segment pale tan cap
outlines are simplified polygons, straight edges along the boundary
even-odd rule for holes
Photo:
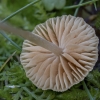
[[[95,30],[89,25],[81,18],[80,17],[76,17],[69,15],[62,15],[64,16],[52,18],[48,19],[45,23],[37,25],[34,30],[33,33],[35,33],[49,41],[56,45],[60,48],[62,48],[62,52],[63,52],[61,55],[57,56],[53,53],[39,46],[38,46],[31,42],[27,40],[24,41],[22,49],[22,52],[20,56],[20,59],[24,69],[25,69],[26,75],[33,83],[35,85],[39,88],[45,90],[49,89],[60,92],[65,91],[71,87],[75,84],[76,84],[83,80],[87,75],[93,68],[98,58],[98,42],[99,42],[97,37],[95,34]]]

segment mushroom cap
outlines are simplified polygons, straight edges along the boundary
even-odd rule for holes
[[[78,83],[83,80],[92,69],[96,62],[98,58],[98,39],[93,28],[85,22],[82,18],[69,15],[64,15],[60,17],[51,18],[49,19],[44,23],[40,24],[36,26],[33,32],[49,41],[61,48],[63,53],[58,56],[57,56],[53,53],[52,52],[41,47],[27,40],[24,41],[22,49],[22,52],[20,56],[21,64],[22,64],[24,69],[25,69],[26,75],[33,83],[35,85],[39,88],[43,89],[44,90],[50,89],[56,91],[61,92],[65,91],[74,85]]]

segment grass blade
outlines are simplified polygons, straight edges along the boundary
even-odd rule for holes
[[[5,62],[0,68],[0,72],[1,72],[10,59],[15,55],[16,51],[5,61]]]
[[[96,11],[97,11],[97,7],[95,2],[94,2],[94,6]],[[94,0],[93,0],[93,1],[94,1]]]
[[[94,1],[90,1],[76,5],[69,6],[62,8],[65,9],[70,9],[79,7],[83,6],[93,3],[95,3],[96,1],[100,1],[98,0],[92,0]]]
[[[77,8],[76,9],[74,15],[75,16],[76,16],[78,12],[80,7],[79,7]],[[78,3],[80,4],[85,0],[82,0]]]
[[[94,100],[92,96],[87,87],[84,81],[82,81],[83,86],[88,95],[88,97],[91,99],[89,100]]]
[[[5,32],[1,31],[0,30],[1,35],[3,35],[9,42],[10,40],[10,43],[20,51],[21,51],[21,48],[13,41],[7,36]]]
[[[38,2],[39,1],[41,0],[36,0],[32,2],[21,8],[10,15],[6,17],[6,18],[1,21],[1,23],[4,22],[17,14],[28,7]]]
[[[30,91],[27,87],[22,87],[24,91],[25,91],[31,96],[34,98],[36,99],[34,100],[37,100],[37,96],[31,92]]]

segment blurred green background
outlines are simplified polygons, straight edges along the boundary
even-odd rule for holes
[[[21,48],[23,41],[24,40],[20,37],[12,35],[9,35],[5,33],[0,31],[0,100],[90,100],[82,84],[83,83],[80,83],[74,86],[70,89],[65,92],[61,93],[55,92],[50,90],[44,91],[34,86],[26,77],[25,73],[21,64],[20,63],[19,57],[21,52]],[[23,28],[21,29],[32,31],[36,25],[42,23],[48,19],[52,17],[64,15],[71,15],[78,16],[84,18],[85,21],[93,27],[94,27],[97,36],[100,37],[100,0],[0,0],[0,20],[4,22],[4,21],[16,27]],[[91,94],[93,99],[91,100],[100,100],[100,87],[99,82],[100,84],[100,57],[98,57],[98,60],[95,66],[93,71],[85,78],[85,82]],[[22,11],[19,11],[16,15],[16,11],[21,8],[29,4],[32,3],[29,7],[25,7]],[[38,2],[34,4],[35,1],[39,1]]]

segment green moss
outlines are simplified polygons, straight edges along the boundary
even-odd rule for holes
[[[89,100],[88,96],[83,87],[82,83],[75,85],[70,89],[64,92],[60,92],[60,93],[49,90],[45,91],[39,89],[33,85],[31,81],[26,77],[25,72],[23,68],[20,63],[19,59],[20,53],[22,51],[18,51],[10,41],[9,41],[0,34],[0,69],[5,62],[11,54],[15,51],[17,51],[17,53],[13,56],[0,73],[0,100],[2,99],[9,100]],[[36,25],[43,22],[47,19],[58,15],[69,14],[74,14],[74,10],[72,9],[68,9],[66,10],[62,9],[50,11],[46,11],[44,7],[41,2],[38,2],[38,3],[34,5],[29,7],[21,12],[10,19],[7,21],[17,27],[32,31]],[[16,10],[29,3],[34,0],[0,0],[0,19],[3,19],[8,16],[12,13],[16,11]],[[100,84],[99,86],[100,80],[100,73],[98,70],[94,70],[87,76],[85,80],[88,88],[92,95],[95,100],[100,100]],[[8,38],[10,38],[21,48],[23,40],[22,38],[16,36],[10,35],[8,35]],[[66,0],[66,6],[69,6],[73,4],[74,0]],[[99,22],[100,18],[99,19],[100,16],[98,14],[96,25],[97,27],[100,26],[98,22]]]

